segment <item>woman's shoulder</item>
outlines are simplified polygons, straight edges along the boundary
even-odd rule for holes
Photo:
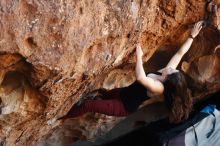
[[[163,74],[159,71],[152,71],[150,72],[146,72],[146,75],[151,74],[161,75]]]
[[[158,71],[153,71],[155,72],[148,72],[147,71],[146,76],[156,80],[160,80],[159,81],[161,80],[162,73]]]

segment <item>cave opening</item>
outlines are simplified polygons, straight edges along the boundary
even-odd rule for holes
[[[0,61],[1,59],[0,68],[1,68],[0,75],[0,102],[1,100],[0,107],[1,115],[9,115],[13,113],[19,114],[22,116],[29,115],[33,113],[42,114],[45,108],[48,101],[48,98],[41,93],[38,89],[36,85],[35,87],[33,83],[35,81],[33,77],[36,73],[36,70],[34,73],[34,67],[29,63],[25,61],[25,58],[18,54],[15,54],[5,53],[0,55]]]
[[[9,114],[15,112],[23,114],[25,114],[28,112],[33,112],[38,113],[42,112],[46,104],[47,100],[47,98],[43,96],[35,89],[32,86],[23,74],[19,72],[15,71],[9,71],[11,72],[7,72],[2,81],[0,85],[0,89],[1,107],[1,114]]]

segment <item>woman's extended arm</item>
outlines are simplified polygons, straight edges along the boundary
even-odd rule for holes
[[[155,94],[162,94],[164,90],[164,88],[163,84],[159,80],[149,77],[146,76],[145,73],[143,66],[142,58],[143,54],[141,47],[138,45],[136,48],[136,55],[137,59],[136,66],[136,75],[137,81],[141,83],[143,85],[151,92]],[[199,21],[201,22],[196,23],[193,28],[191,34],[193,38],[188,38],[186,42],[182,45],[180,49],[171,59],[165,68],[170,67],[174,69],[177,67],[184,54],[188,51],[192,43],[194,37],[196,37],[199,33],[202,28],[203,21]]]
[[[199,33],[202,28],[203,23],[205,22],[202,21],[197,22],[194,26],[194,28],[193,28],[191,33],[191,37],[186,40],[186,41],[181,47],[175,55],[173,56],[169,62],[166,67],[170,67],[174,69],[176,69],[176,68],[184,55],[189,49],[190,48],[193,41],[193,37],[194,39]]]
[[[136,49],[136,60],[137,58],[136,65],[136,69],[135,67],[137,81],[141,83],[144,86],[150,91],[153,93],[158,94],[162,94],[164,89],[163,85],[160,81],[146,76],[143,66],[142,58],[143,54],[142,50],[140,46],[137,46]]]

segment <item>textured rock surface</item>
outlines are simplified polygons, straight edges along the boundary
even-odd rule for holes
[[[190,29],[193,23],[204,18],[205,14],[205,2],[202,0],[192,1],[178,0],[133,0],[129,1],[121,0],[74,0],[55,0],[51,1],[37,0],[0,0],[0,49],[1,87],[2,113],[0,116],[0,141],[6,145],[53,145],[57,143],[60,145],[66,145],[78,139],[93,139],[108,130],[121,119],[95,114],[89,114],[74,120],[70,120],[58,127],[48,125],[47,121],[60,115],[64,115],[74,103],[78,101],[82,95],[92,90],[102,87],[109,89],[128,85],[135,79],[134,74],[134,65],[135,59],[134,48],[135,44],[139,42],[144,49],[146,65],[146,70],[155,70],[161,67],[169,58],[187,37]],[[218,31],[212,28],[207,28],[202,31],[200,35],[196,38],[192,47],[181,66],[183,70],[196,80],[195,81],[206,86],[202,92],[193,89],[193,95],[196,97],[201,97],[208,92],[213,92],[220,89],[219,82],[219,75],[220,71],[219,62],[219,49],[215,47],[220,43]],[[14,86],[12,79],[17,82]],[[155,55],[149,60],[156,50]]]

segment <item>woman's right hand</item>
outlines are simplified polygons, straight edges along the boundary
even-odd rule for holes
[[[196,23],[193,28],[191,32],[192,37],[195,38],[199,33],[203,26],[204,21],[200,21]]]
[[[143,52],[141,47],[139,43],[136,47],[136,53],[137,57],[142,57],[143,56]]]

